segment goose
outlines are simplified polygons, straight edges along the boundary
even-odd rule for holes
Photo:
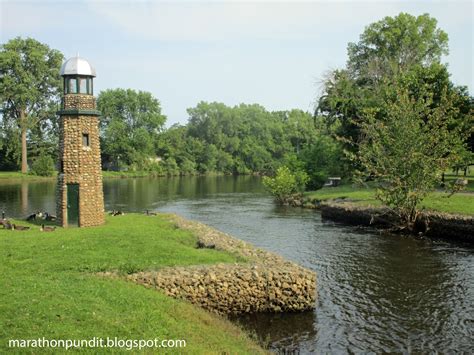
[[[38,214],[34,213],[30,215],[26,218],[26,221],[31,221],[36,220],[37,215]]]
[[[43,217],[43,213],[39,211],[37,211],[37,212],[30,215],[25,219],[28,221],[36,220],[37,218],[41,218]]]
[[[25,231],[30,229],[30,227],[26,226],[22,226],[14,224],[12,225],[13,229],[12,227],[13,230]]]
[[[9,222],[11,221],[6,220],[2,220],[1,223],[3,225],[4,229],[13,230],[13,225]]]
[[[52,232],[56,230],[56,227],[46,226],[43,224],[42,223],[40,230],[40,231],[47,232]]]
[[[158,213],[152,212],[151,212],[147,209],[145,213],[147,216],[156,216],[157,214]]]
[[[122,211],[118,210],[114,210],[116,209],[112,210],[109,214],[112,216],[116,216],[125,214]]]
[[[52,215],[47,212],[45,212],[43,218],[44,220],[49,221],[54,221],[58,218],[56,216]]]

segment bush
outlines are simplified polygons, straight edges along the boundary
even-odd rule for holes
[[[150,175],[155,176],[162,176],[166,175],[166,174],[162,165],[161,162],[157,162],[153,161],[154,162],[148,162],[148,163],[145,169]]]
[[[168,158],[162,162],[164,171],[168,176],[175,176],[179,175],[180,171],[175,159],[173,158]]]
[[[53,176],[55,172],[54,160],[51,156],[46,154],[43,151],[36,159],[33,163],[31,169],[31,173],[35,175],[42,176]]]
[[[188,159],[184,159],[181,163],[180,165],[180,169],[181,175],[192,175],[196,174],[196,163]]]
[[[266,189],[273,195],[275,199],[278,204],[287,204],[290,198],[294,195],[298,193],[302,193],[308,180],[308,175],[303,171],[297,171],[293,174],[288,167],[284,166],[278,169],[275,177],[263,177],[263,183]]]

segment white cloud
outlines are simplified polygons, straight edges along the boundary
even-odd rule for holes
[[[401,11],[413,11],[419,13],[436,11],[449,22],[456,23],[468,21],[472,22],[472,3],[464,1],[445,3],[425,1],[401,1],[395,2],[377,1],[343,1],[283,2],[228,2],[224,1],[214,2],[188,2],[176,1],[171,3],[153,2],[106,2],[88,1],[90,8],[119,26],[128,32],[144,38],[163,40],[213,40],[249,38],[280,39],[316,37],[337,26],[349,28],[357,24],[368,24],[385,16],[394,15]]]
[[[30,33],[41,29],[56,28],[60,27],[66,24],[67,18],[58,11],[62,7],[60,3],[55,6],[51,3],[43,3],[39,1],[20,1],[16,2],[10,1],[4,1],[0,0],[0,25],[2,37],[6,33],[15,34]]]
[[[175,2],[171,3],[149,2],[99,2],[91,1],[87,3],[91,9],[129,33],[141,38],[171,41],[178,40],[204,41],[238,39],[297,39],[312,38],[325,35],[327,30],[336,26],[346,27],[358,23],[368,23],[396,10],[397,6],[393,3],[349,2],[212,2]]]

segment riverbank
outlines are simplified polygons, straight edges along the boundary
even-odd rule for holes
[[[94,337],[115,337],[123,339],[185,339],[187,344],[184,351],[191,353],[221,352],[234,353],[264,353],[259,345],[240,329],[225,319],[207,312],[186,302],[168,297],[162,293],[142,287],[121,278],[104,278],[96,275],[101,272],[114,271],[124,276],[135,273],[171,267],[180,266],[242,263],[242,258],[225,251],[207,248],[196,249],[197,238],[188,230],[177,228],[175,224],[162,215],[151,217],[130,214],[118,217],[107,217],[107,225],[84,229],[60,229],[47,233],[39,231],[39,226],[22,221],[17,223],[32,228],[27,231],[12,231],[0,229],[0,271],[1,279],[0,296],[0,351],[8,351],[8,339],[35,339],[40,336],[51,339],[90,339]]]
[[[177,177],[181,175],[169,175],[157,174],[153,172],[143,171],[111,171],[103,170],[102,172],[103,178],[132,178],[155,177]],[[0,171],[0,184],[4,179],[4,181],[9,180],[15,181],[20,180],[53,180],[57,178],[57,172],[52,176],[40,176],[29,173],[25,174],[18,172]],[[219,176],[224,176],[224,173],[208,173],[204,174],[189,174],[185,176],[204,176],[208,177]]]
[[[51,176],[40,176],[28,173],[24,174],[20,172],[10,172],[0,171],[0,182],[3,180],[53,180],[57,178],[57,173]],[[132,178],[153,176],[150,172],[128,172],[106,171],[102,171],[103,177],[106,178]]]
[[[47,177],[39,176],[31,174],[24,174],[20,172],[0,171],[0,184],[2,181],[11,180],[15,181],[20,180],[47,180],[56,179],[56,175]]]
[[[326,187],[318,191],[306,193],[302,198],[298,198],[290,203],[294,206],[317,209],[321,210],[322,217],[328,219],[348,224],[366,226],[379,227],[385,229],[393,227],[398,225],[398,218],[393,211],[383,206],[380,201],[375,199],[375,190],[370,188],[364,188],[347,185],[336,187]],[[412,232],[429,237],[448,239],[473,243],[474,239],[474,194],[469,192],[458,193],[450,197],[446,193],[438,192],[433,192],[425,198],[421,205],[420,215]]]
[[[353,185],[343,185],[336,187],[325,187],[319,190],[305,193],[302,199],[298,203],[310,208],[316,206],[324,201],[337,201],[344,200],[349,201],[353,204],[359,206],[381,207],[381,202],[375,199],[375,190],[372,188],[366,188]],[[448,194],[441,192],[433,192],[425,198],[421,204],[421,208],[431,211],[456,214],[470,215],[474,215],[474,193],[466,192],[461,192],[447,198]]]
[[[439,238],[470,243],[474,243],[474,218],[470,216],[451,214],[429,211],[421,211],[411,233],[433,238]],[[348,202],[341,202],[335,203],[327,202],[320,205],[321,214],[322,218],[333,220],[348,224],[363,226],[380,227],[384,229],[389,229],[398,225],[399,217],[392,211],[382,207],[356,206]]]
[[[245,263],[232,265],[226,264],[192,267],[173,267],[155,271],[140,272],[127,276],[127,279],[146,286],[157,289],[172,297],[185,299],[208,310],[223,314],[237,314],[263,312],[290,312],[310,310],[314,309],[316,301],[316,274],[275,254],[256,248],[252,245],[201,223],[190,221],[175,215],[169,218],[178,228],[192,232],[198,239],[197,244],[199,248],[219,250],[227,252],[245,261]],[[106,276],[115,277],[114,273]]]

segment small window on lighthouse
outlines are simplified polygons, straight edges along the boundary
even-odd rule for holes
[[[89,134],[87,133],[83,133],[82,138],[83,147],[89,147],[90,143],[89,138]]]

